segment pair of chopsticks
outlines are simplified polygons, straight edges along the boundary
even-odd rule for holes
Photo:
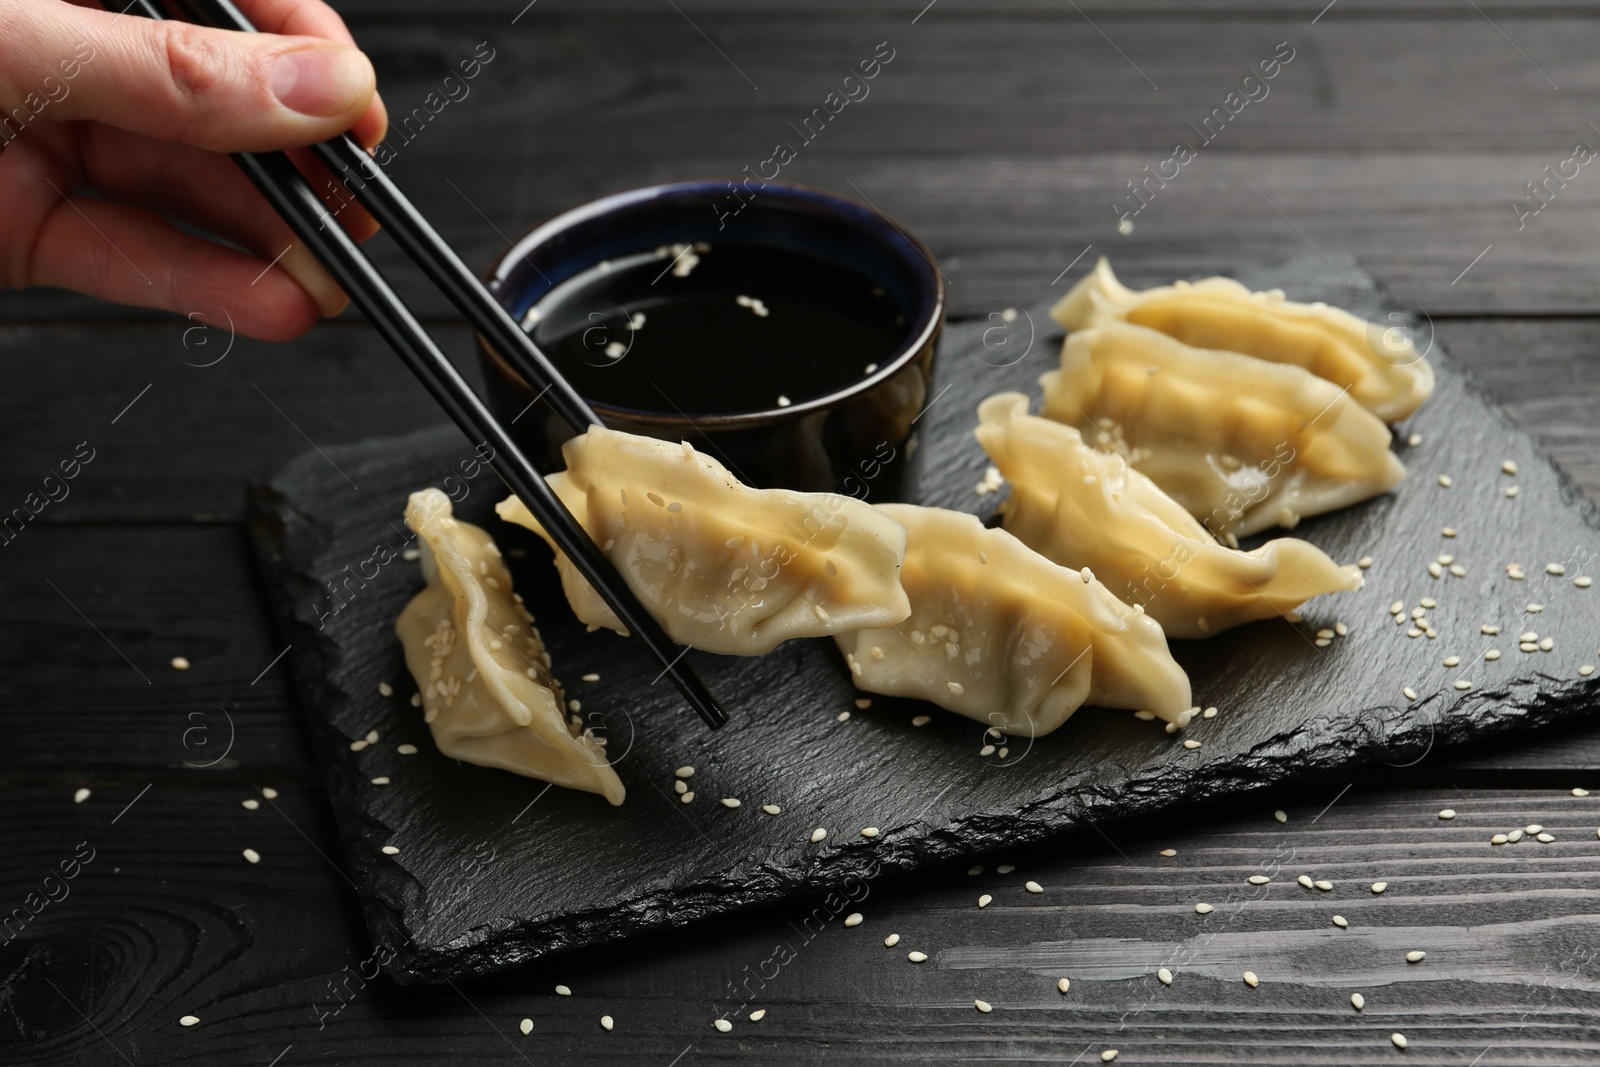
[[[695,711],[713,729],[727,723],[725,711],[683,658],[687,650],[676,645],[641,604],[600,550],[356,243],[330,215],[321,200],[285,154],[235,153],[232,158],[275,210],[330,273],[373,326],[469,438],[493,447],[493,466],[510,490],[523,500],[555,542],[602,597],[631,634],[641,639]],[[314,146],[316,154],[432,281],[527,382],[577,433],[600,423],[593,411],[369,155],[347,134]],[[174,0],[175,6],[193,22],[247,32],[256,29],[229,0]],[[134,0],[128,11],[155,19],[167,18],[156,0]]]

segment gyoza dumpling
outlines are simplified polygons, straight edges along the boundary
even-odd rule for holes
[[[549,477],[552,487],[622,575],[633,592],[676,642],[723,654],[757,655],[790,638],[822,636],[901,621],[911,610],[897,578],[905,549],[905,530],[863,501],[835,494],[753,489],[740,483],[721,464],[689,447],[593,426],[563,446],[567,470]],[[618,618],[560,551],[556,560],[569,604],[585,624],[625,632]],[[521,501],[512,496],[496,507],[501,517],[546,535]]]
[[[453,518],[450,499],[436,488],[411,494],[405,514],[406,524],[421,537],[421,565],[428,585],[404,607],[395,625],[409,669],[422,694],[425,717],[441,754],[467,762],[503,769],[568,787],[601,794],[614,805],[623,803],[625,787],[607,761],[602,742],[567,722],[560,691],[533,619],[512,590],[512,580],[490,535],[479,527]]]
[[[1301,518],[1345,507],[1389,490],[1403,479],[1406,470],[1389,449],[1388,427],[1340,389],[1296,366],[1266,362],[1236,353],[1195,348],[1159,332],[1117,321],[1068,335],[1059,370],[1042,375],[1044,416],[1077,427],[1091,446],[1117,452],[1226,542],[1277,525],[1292,529]]]
[[[885,695],[919,698],[1015,735],[1038,736],[1053,731],[1083,704],[1148,710],[1170,722],[1186,724],[1192,711],[1189,678],[1173,659],[1159,624],[1118,600],[1100,582],[1054,564],[1003,530],[988,529],[970,513],[887,503],[879,508],[906,528],[909,540],[901,580],[910,598],[911,616],[899,625],[864,628],[836,637],[858,688]]]
[[[1295,365],[1348,390],[1353,398],[1387,423],[1409,416],[1433,393],[1433,369],[1402,329],[1381,327],[1339,308],[1286,301],[1282,291],[1254,292],[1231,278],[1215,277],[1141,291],[1131,290],[1117,280],[1104,256],[1051,311],[1052,317],[1068,330],[1080,330],[1119,320],[1157,330],[1196,347],[1237,352],[1270,361]]]
[[[1318,594],[1358,589],[1363,582],[1355,565],[1341,567],[1313,545],[1295,538],[1277,538],[1248,553],[1223,546],[1187,511],[1119,456],[1091,449],[1072,426],[1027,414],[1028,398],[1016,392],[991,395],[979,407],[978,440],[1012,488],[1001,508],[1006,529],[1031,548],[1064,567],[1088,569],[1126,603],[1141,605],[1170,638],[1200,638],[1254,620],[1279,616]]]

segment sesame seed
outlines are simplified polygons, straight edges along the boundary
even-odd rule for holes
[[[1065,994],[1069,992],[1071,984],[1068,978],[1063,977],[1063,978],[1058,979],[1057,988],[1060,993]]]
[[[350,743],[349,750],[359,752],[369,747],[370,742],[364,739],[358,739]]]
[[[984,894],[979,897],[977,906],[981,909],[987,907],[992,901],[992,895],[988,894]]]
[[[675,780],[673,784],[675,793],[681,795],[689,791],[687,783],[682,780]]]
[[[723,1033],[730,1032],[733,1028],[733,1024],[729,1021],[725,1019],[716,1019],[713,1023],[716,1029]]]
[[[1044,889],[1038,882],[1030,880],[1025,883],[1025,888],[1027,892],[1037,894],[1043,893]]]
[[[1387,881],[1380,881],[1372,884],[1371,887],[1371,891],[1375,894],[1382,894],[1387,888]]]
[[[1553,637],[1545,637],[1539,641],[1538,646],[1541,651],[1548,652],[1553,649],[1554,641]]]
[[[570,988],[563,984],[556,985],[554,990],[557,995],[566,996],[571,996],[572,992]]]
[[[1586,797],[1590,795],[1588,790],[1580,787],[1571,790],[1571,795],[1575,797]]]
[[[1003,875],[1011,873],[1015,870],[1015,866],[1011,864],[999,864],[996,868],[996,873]]]
[[[599,681],[600,677],[599,673],[590,672],[581,676],[581,680],[584,682],[595,682]]]
[[[186,658],[182,656],[176,656],[171,659],[170,664],[173,669],[181,671],[189,669],[191,665],[190,661]]]
[[[1496,834],[1491,837],[1490,842],[1493,845],[1505,845],[1508,841],[1508,836],[1502,833],[1503,834]]]
[[[968,869],[967,873],[969,876],[973,876],[982,874],[984,868],[980,865],[974,865]]]
[[[191,1015],[185,1015],[180,1018],[179,1022],[180,1026],[189,1027],[199,1024],[200,1020],[197,1016]]]
[[[884,939],[884,945],[887,947],[893,947],[899,943],[900,939],[900,935],[897,933],[892,933]]]
[[[1373,563],[1373,557],[1369,555],[1360,558],[1357,562],[1357,567],[1363,570],[1370,569]]]
[[[1213,706],[1205,708],[1202,714],[1202,719],[1210,719],[1215,718],[1218,714],[1218,708]]]
[[[1519,564],[1508,564],[1506,568],[1507,576],[1512,580],[1520,581],[1525,579],[1525,572]]]
[[[1451,820],[1457,815],[1454,809],[1447,808],[1441,810],[1438,814],[1438,818],[1442,820]]]
[[[1157,975],[1158,980],[1164,985],[1171,986],[1173,981],[1173,974],[1167,967],[1158,968]]]
[[[988,1013],[992,1012],[992,1005],[988,1002],[981,999],[975,999],[973,1003],[975,1007],[979,1012]]]
[[[1402,1033],[1395,1032],[1390,1035],[1391,1041],[1399,1048],[1404,1049],[1408,1047],[1407,1040]]]
[[[398,847],[391,845],[384,845],[381,850],[384,855],[397,855],[400,851]]]
[[[1507,459],[1502,462],[1501,466],[1501,470],[1508,475],[1514,475],[1518,473],[1518,467],[1514,460]]]
[[[1592,584],[1592,579],[1587,576],[1579,576],[1574,578],[1572,584],[1579,588],[1589,588]]]
[[[849,914],[844,921],[844,924],[847,928],[859,925],[864,921],[864,917],[862,913],[857,912]]]
[[[1441,487],[1448,488],[1453,485],[1453,479],[1447,474],[1440,474],[1438,477],[1438,483]]]
[[[695,773],[695,768],[690,765],[685,765],[677,769],[674,773],[676,777],[686,779],[692,777]]]
[[[818,843],[824,840],[828,834],[826,828],[818,827],[811,832],[810,837],[811,843]]]
[[[386,776],[378,776],[370,779],[371,784],[377,786],[385,786],[391,783],[390,777]]]
[[[1405,957],[1408,963],[1417,963],[1422,961],[1426,956],[1425,951],[1419,950],[1408,951]]]
[[[1427,568],[1429,575],[1436,579],[1442,577],[1443,571],[1442,567],[1438,562],[1434,561],[1429,563]]]
[[[1442,535],[1447,538],[1455,538],[1458,532],[1455,528],[1448,526],[1442,527]]]
[[[1548,563],[1545,569],[1548,574],[1559,577],[1565,575],[1566,571],[1564,566],[1558,563]]]
[[[1539,833],[1535,839],[1541,843],[1550,843],[1555,841],[1555,837],[1548,833]]]
[[[925,962],[928,958],[926,954],[920,951],[912,951],[908,953],[907,958],[910,962],[915,963]]]
[[[412,755],[418,752],[417,746],[409,743],[404,743],[397,746],[396,753],[403,755]]]
[[[1134,712],[1134,716],[1142,721],[1153,721],[1158,717],[1152,712],[1141,709]]]
[[[1519,488],[1515,485],[1510,485],[1504,491],[1504,495],[1508,498],[1514,498],[1518,496],[1519,492]]]
[[[269,786],[261,788],[261,793],[264,798],[268,800],[275,800],[279,795],[278,791],[274,788]]]
[[[260,807],[259,802],[253,798],[249,798],[241,801],[241,805],[247,810],[255,811]]]
[[[1282,809],[1274,811],[1274,818],[1280,823],[1286,823],[1288,820],[1288,816]]]
[[[992,755],[996,752],[996,746],[989,744],[983,746],[979,751],[980,757],[986,757]]]
[[[1420,433],[1413,433],[1408,438],[1407,442],[1410,447],[1419,447],[1424,439]]]
[[[860,830],[860,836],[867,838],[874,838],[879,836],[880,830],[876,827],[865,827]]]
[[[694,791],[688,790],[681,794],[680,799],[681,803],[686,804],[692,803],[696,795]]]
[[[1317,631],[1316,634],[1317,638],[1329,639],[1335,636],[1334,631],[1330,628],[1325,628]]]
[[[851,717],[851,713],[847,710],[839,713],[836,717],[836,721],[842,723],[848,721]]]
[[[1212,905],[1203,902],[1195,904],[1194,909],[1197,914],[1204,915],[1212,913],[1214,909]]]
[[[1525,827],[1526,833],[1530,835],[1537,835],[1543,831],[1542,825],[1538,824],[1530,824]]]
[[[1313,888],[1313,883],[1311,879],[1308,875],[1302,875],[1297,878],[1297,883],[1307,889]]]
[[[1490,624],[1485,624],[1479,627],[1482,634],[1492,636],[1497,635],[1501,632],[1499,626]]]
[[[91,796],[91,790],[86,787],[80,787],[75,792],[73,796],[73,803],[80,804],[86,801]]]
[[[1176,849],[1162,849],[1159,854],[1164,857],[1172,857],[1177,855]]]
[[[1332,923],[1341,929],[1348,928],[1348,921],[1341,915],[1336,914],[1332,916]]]
[[[1335,887],[1331,881],[1323,880],[1317,880],[1314,884],[1317,889],[1323,891],[1330,891]]]
[[[1538,649],[1537,643],[1529,641],[1520,643],[1519,650],[1525,653],[1531,653],[1537,651]]]
[[[242,853],[244,859],[251,864],[255,864],[259,863],[261,858],[259,853],[255,850],[251,848],[245,848]]]
[[[1501,655],[1500,651],[1496,649],[1491,649],[1486,651],[1483,658],[1488,661],[1494,661],[1499,659]]]
[[[954,695],[958,696],[964,694],[964,686],[960,683],[951,681],[947,683],[948,690]]]
[[[1341,621],[1335,623],[1334,630],[1335,635],[1340,637],[1347,636],[1349,632],[1348,626]]]
[[[1413,701],[1418,699],[1417,693],[1410,687],[1405,687],[1403,690],[1403,694],[1408,700]]]
[[[600,1024],[602,1028],[609,1032],[613,1029],[614,1021],[612,1017],[608,1015],[603,1015],[600,1020]]]
[[[782,810],[780,806],[773,804],[766,804],[762,806],[762,811],[769,815],[778,815]]]
[[[927,725],[931,720],[931,716],[923,714],[912,717],[911,724],[915,727],[921,727]]]
[[[1397,600],[1390,604],[1389,610],[1391,615],[1398,615],[1404,612],[1405,608],[1403,601]]]
[[[1202,747],[1202,742],[1194,739],[1185,739],[1183,742],[1183,748],[1190,750],[1195,750]]]
[[[422,701],[420,693],[413,693],[409,700],[411,706],[416,707],[421,706]]]
[[[864,710],[869,709],[873,702],[867,698],[859,698],[854,701],[856,709]]]
[[[1455,689],[1464,691],[1470,689],[1472,685],[1472,681],[1465,679],[1458,679],[1453,683]]]
[[[766,1009],[758,1009],[749,1014],[748,1018],[753,1022],[759,1022],[766,1016]]]
[[[1353,993],[1350,999],[1352,1006],[1358,1011],[1362,1010],[1365,1005],[1365,999],[1361,993]]]
[[[1108,1063],[1116,1060],[1118,1053],[1117,1049],[1106,1049],[1101,1054],[1101,1060]]]
[[[1247,970],[1243,972],[1243,979],[1246,984],[1252,988],[1258,988],[1260,979],[1253,971]]]
[[[1252,875],[1246,880],[1252,885],[1264,885],[1270,883],[1270,877],[1262,875]]]
[[[529,1018],[523,1018],[519,1025],[520,1032],[525,1036],[530,1034],[533,1029],[533,1021]]]

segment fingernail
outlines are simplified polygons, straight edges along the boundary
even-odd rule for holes
[[[354,48],[324,47],[289,52],[277,57],[272,70],[272,89],[279,101],[293,111],[312,116],[332,116],[348,110],[370,94],[373,88],[373,72],[366,58]]]

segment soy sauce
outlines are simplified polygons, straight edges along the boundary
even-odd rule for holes
[[[667,414],[724,414],[774,409],[825,395],[869,373],[899,349],[907,336],[907,312],[881,287],[855,267],[798,251],[765,245],[713,242],[648,249],[601,263],[556,286],[523,319],[537,343],[582,396],[601,404]]]

